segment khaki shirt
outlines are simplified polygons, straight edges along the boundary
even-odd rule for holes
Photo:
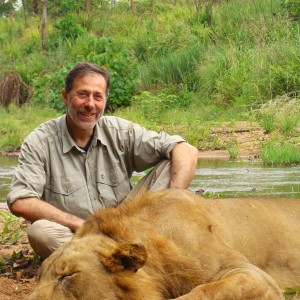
[[[177,143],[185,140],[179,136],[171,136],[163,132],[159,133],[147,130],[138,125],[120,118],[109,116],[102,117],[96,125],[92,142],[87,152],[78,147],[74,142],[69,133],[66,124],[66,114],[58,118],[43,123],[26,138],[22,146],[18,164],[7,199],[9,207],[16,200],[21,198],[36,197],[45,201],[62,210],[80,217],[85,218],[100,208],[117,206],[129,193],[131,189],[130,179],[134,171],[142,171],[155,165],[164,158],[170,158],[170,152]]]

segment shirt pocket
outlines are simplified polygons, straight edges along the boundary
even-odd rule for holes
[[[53,182],[49,185],[45,185],[45,195],[44,199],[52,205],[64,211],[82,218],[86,219],[92,212],[92,208],[90,203],[89,194],[87,188],[86,183],[82,181],[75,181],[69,182]]]
[[[115,207],[124,200],[129,193],[131,189],[130,181],[127,175],[120,171],[116,171],[113,167],[109,172],[104,172],[98,171],[96,180],[98,192],[102,200],[105,207]]]

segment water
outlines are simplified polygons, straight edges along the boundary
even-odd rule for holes
[[[232,161],[224,159],[202,159],[198,161],[196,173],[191,184],[190,189],[194,190],[203,189],[206,193],[217,196],[228,197],[255,196],[285,197],[294,198],[300,198],[300,166],[284,167],[279,167],[265,166],[259,161],[252,161],[246,160],[242,161]]]
[[[231,161],[227,159],[218,158],[205,158],[199,159],[195,175],[189,188],[194,191],[201,189],[209,195],[227,197],[254,196],[286,197],[293,198],[300,198],[300,166],[286,167],[269,167],[265,166],[259,161],[250,161],[246,160],[236,161]],[[0,201],[5,201],[17,161],[17,157],[6,157],[0,156]],[[144,174],[136,173],[132,180],[135,182]]]
[[[18,160],[18,158],[14,156],[0,156],[0,201],[4,201],[8,193],[15,167],[16,167]]]

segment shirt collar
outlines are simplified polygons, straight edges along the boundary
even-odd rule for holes
[[[66,114],[62,116],[61,121],[61,126],[63,137],[62,139],[63,151],[64,154],[68,152],[74,147],[79,149],[70,135],[68,129],[67,130],[66,118]],[[97,122],[95,126],[94,137],[92,142],[92,146],[95,147],[97,143],[98,139],[101,143],[102,144],[107,145],[108,141],[107,137],[104,132],[103,128],[104,126],[103,125],[105,117],[101,117],[101,119]]]
[[[99,121],[97,122],[95,126],[94,137],[93,146],[95,146],[96,142],[99,141],[104,145],[108,145],[109,143],[107,135],[105,133],[105,117],[101,117]]]

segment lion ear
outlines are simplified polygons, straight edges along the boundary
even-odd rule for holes
[[[101,262],[108,271],[114,273],[125,270],[130,270],[136,272],[140,268],[144,266],[147,258],[147,253],[145,247],[141,244],[126,244],[118,246],[115,250],[111,255],[101,258]]]

